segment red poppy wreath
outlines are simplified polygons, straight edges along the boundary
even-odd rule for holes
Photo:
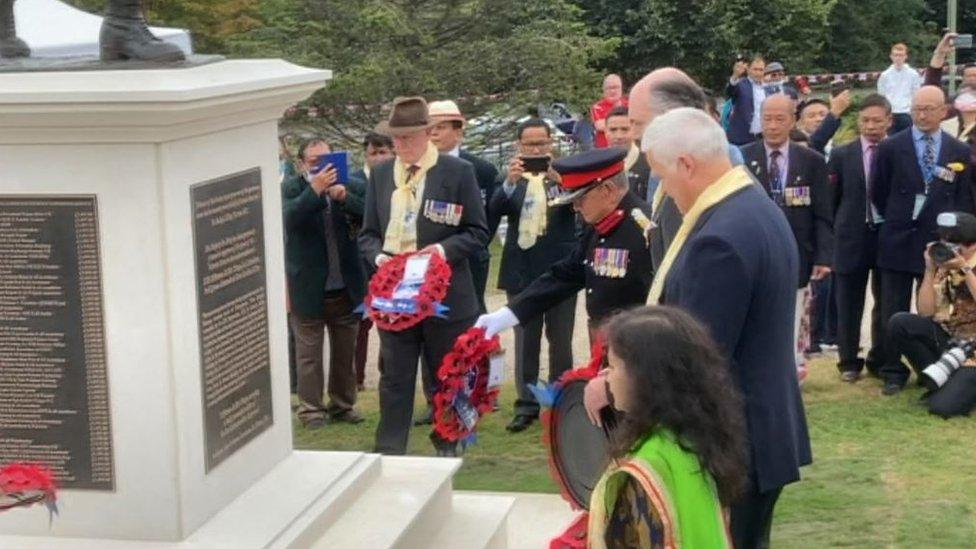
[[[499,394],[498,380],[492,380],[491,357],[502,353],[498,335],[485,340],[483,328],[471,328],[457,338],[452,350],[445,355],[437,373],[439,388],[433,399],[434,405],[434,433],[447,442],[461,442],[463,446],[475,442],[476,427],[481,418],[492,410]]]
[[[444,316],[447,310],[441,303],[448,291],[452,272],[449,263],[439,254],[425,251],[396,255],[380,266],[370,281],[368,294],[365,300],[365,305],[368,315],[379,328],[389,331],[401,331],[411,328],[430,316]]]
[[[39,503],[44,503],[52,514],[57,512],[56,505],[56,497],[57,485],[51,470],[44,466],[26,463],[13,463],[0,468],[0,512],[17,507],[26,507]]]

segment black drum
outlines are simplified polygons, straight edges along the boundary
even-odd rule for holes
[[[584,390],[588,380],[571,380],[563,386],[552,408],[548,436],[550,444],[549,450],[556,480],[562,484],[564,494],[568,495],[581,510],[588,508],[591,493],[608,465],[609,432],[614,423],[613,413],[609,408],[605,409],[602,416],[604,428],[596,427],[589,420],[584,405]]]

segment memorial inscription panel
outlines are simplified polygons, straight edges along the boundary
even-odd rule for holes
[[[191,189],[202,385],[205,429],[205,459],[207,472],[273,424],[262,197],[260,170],[252,170],[195,185]]]
[[[39,462],[50,466],[63,487],[73,489],[113,490],[114,486],[113,457],[102,300],[97,207],[95,196],[7,196],[0,196],[0,464],[18,461]]]

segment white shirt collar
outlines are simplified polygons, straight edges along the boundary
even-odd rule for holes
[[[460,149],[460,145],[458,145],[448,153],[451,156],[455,157],[459,157]]]

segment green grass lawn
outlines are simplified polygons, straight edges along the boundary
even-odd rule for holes
[[[814,464],[803,469],[803,481],[787,487],[778,507],[773,535],[775,547],[904,547],[909,548],[976,547],[976,418],[962,418],[946,421],[928,415],[918,402],[921,389],[911,389],[893,398],[880,397],[880,382],[866,379],[852,386],[840,383],[830,360],[817,361],[803,391],[814,452]],[[503,410],[485,418],[479,427],[479,442],[467,451],[462,468],[454,480],[457,489],[541,492],[557,492],[557,487],[549,477],[545,450],[541,443],[539,425],[515,436],[505,432],[515,388],[508,384],[502,394]],[[359,404],[368,421],[357,426],[331,425],[316,431],[306,431],[295,425],[295,443],[297,448],[370,451],[378,416],[377,392],[362,392]],[[420,455],[432,455],[428,428],[414,428],[411,433],[410,453]],[[418,395],[418,412],[423,398]]]

